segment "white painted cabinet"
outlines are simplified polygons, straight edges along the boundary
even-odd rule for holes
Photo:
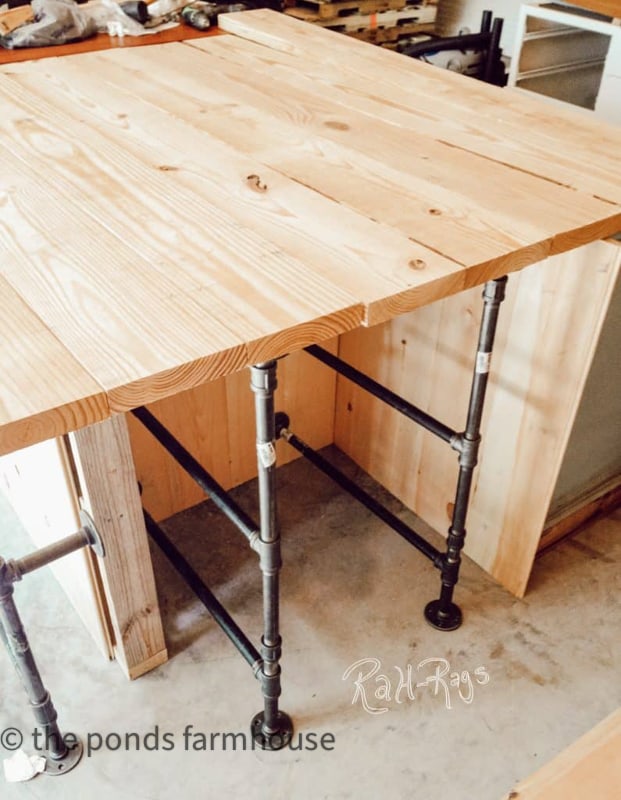
[[[509,85],[567,103],[595,111],[606,121],[621,125],[621,27],[615,24],[611,18],[589,11],[556,3],[525,4],[521,7],[517,30],[517,35],[509,77]]]

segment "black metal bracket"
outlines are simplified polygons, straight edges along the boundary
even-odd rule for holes
[[[415,406],[338,357],[315,345],[306,348],[307,352],[448,444],[458,453],[459,470],[451,525],[448,532],[446,552],[439,551],[365,491],[289,430],[289,417],[281,411],[276,416],[276,435],[284,439],[307,459],[349,493],[428,558],[441,572],[441,590],[439,598],[427,604],[424,612],[425,618],[436,629],[447,631],[457,629],[462,623],[462,611],[453,601],[453,592],[458,581],[462,550],[466,534],[465,523],[469,504],[473,472],[477,462],[481,438],[480,429],[488,377],[500,306],[505,296],[507,276],[486,282],[483,292],[483,304],[475,362],[468,405],[466,426],[463,432],[453,430],[423,410]]]
[[[0,557],[0,636],[25,689],[37,723],[43,730],[43,738],[46,763],[44,774],[54,776],[65,774],[78,765],[83,753],[83,743],[73,735],[69,738],[62,735],[57,722],[57,713],[49,693],[44,685],[14,600],[14,584],[22,580],[24,576],[80,549],[90,547],[97,556],[105,557],[104,545],[93,521],[86,511],[82,510],[80,514],[82,526],[78,532],[19,559],[5,560]]]

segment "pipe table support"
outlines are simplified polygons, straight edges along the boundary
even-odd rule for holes
[[[276,360],[251,367],[251,386],[255,396],[256,438],[260,511],[260,562],[263,579],[263,602],[264,630],[262,641],[263,664],[260,677],[264,699],[264,710],[253,717],[251,728],[255,741],[264,749],[280,749],[291,741],[293,730],[291,719],[283,712],[279,710],[278,703],[281,692],[281,675],[280,660],[282,643],[279,630],[279,574],[282,563],[279,531],[276,520],[275,489],[275,471],[276,467],[274,393],[276,387]]]
[[[441,570],[441,589],[439,598],[428,603],[424,611],[425,620],[436,629],[447,631],[456,630],[462,623],[462,611],[453,601],[454,589],[458,581],[461,556],[466,534],[465,523],[469,504],[473,473],[477,460],[481,437],[480,429],[490,365],[500,306],[505,296],[507,276],[486,282],[483,292],[483,305],[465,429],[463,433],[456,432],[423,410],[415,406],[336,356],[315,345],[306,348],[307,352],[448,444],[459,453],[459,469],[451,525],[448,531],[446,553],[441,553],[322,457],[289,430],[289,418],[285,413],[279,412],[277,433],[317,467],[330,477],[427,557]]]
[[[46,763],[44,774],[54,776],[65,774],[78,765],[83,753],[83,743],[74,736],[63,737],[57,721],[58,716],[50,695],[44,685],[25,630],[14,600],[14,584],[30,573],[84,547],[91,547],[99,557],[105,556],[103,544],[90,517],[82,510],[81,515],[83,526],[79,531],[20,559],[6,561],[0,557],[0,636],[26,692],[37,723],[43,730],[43,738]]]
[[[476,464],[480,439],[480,428],[490,363],[500,305],[504,297],[507,277],[486,282],[483,294],[483,306],[465,430],[458,433],[338,358],[317,346],[307,347],[308,352],[446,442],[459,453],[459,469],[452,520],[445,553],[438,550],[287,429],[290,422],[286,414],[274,412],[274,394],[277,384],[277,362],[273,360],[252,366],[250,370],[255,409],[258,491],[260,521],[258,526],[235,502],[230,495],[145,407],[132,412],[246,537],[250,545],[259,555],[263,589],[263,631],[260,654],[185,559],[145,510],[145,517],[148,531],[252,668],[261,685],[264,707],[250,722],[254,742],[263,749],[276,750],[288,746],[293,734],[292,720],[278,707],[281,690],[281,641],[279,614],[279,575],[282,564],[280,536],[277,523],[275,498],[276,438],[284,438],[302,454],[421,552],[441,571],[441,596],[425,607],[425,619],[439,630],[454,630],[462,624],[462,612],[452,599],[459,574],[473,471]]]
[[[255,399],[256,437],[260,522],[258,526],[215,479],[146,408],[137,408],[132,412],[215,504],[247,538],[250,545],[259,555],[263,587],[263,632],[260,654],[183,556],[146,511],[144,513],[148,533],[161,548],[187,584],[192,589],[252,668],[261,685],[265,707],[251,720],[251,734],[256,745],[267,750],[277,750],[286,747],[292,739],[293,727],[290,717],[278,708],[281,691],[281,674],[280,661],[282,645],[279,628],[279,573],[282,564],[279,533],[276,521],[275,486],[275,470],[276,466],[274,396],[276,385],[276,360],[251,366],[251,386]]]
[[[430,602],[425,609],[425,618],[434,627],[441,630],[456,630],[462,623],[462,612],[452,599],[455,586],[458,580],[462,552],[466,534],[465,526],[469,503],[474,467],[476,466],[481,438],[480,428],[500,305],[504,299],[507,280],[507,276],[485,283],[483,294],[484,303],[468,407],[466,429],[460,438],[459,457],[459,472],[451,524],[448,534],[446,556],[441,576],[441,590],[439,599]]]

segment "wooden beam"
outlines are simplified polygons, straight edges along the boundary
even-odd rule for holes
[[[83,503],[92,516],[105,544],[107,558],[98,560],[116,658],[127,677],[133,679],[165,662],[167,655],[148,543],[125,417],[117,414],[108,420],[81,430],[72,435],[71,442]]]

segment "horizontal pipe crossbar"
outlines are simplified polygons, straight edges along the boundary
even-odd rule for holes
[[[259,530],[257,525],[247,513],[233,500],[230,495],[184,447],[156,417],[144,407],[132,409],[132,412],[215,504],[217,508],[227,516],[249,540],[253,544],[259,536]]]
[[[307,352],[342,375],[407,417],[452,446],[457,447],[459,440],[458,432],[445,425],[435,418],[409,402],[341,359],[316,345],[312,345],[305,348]]]
[[[288,430],[283,429],[280,434],[292,446],[314,465],[362,504],[429,559],[433,562],[434,566],[441,568],[444,563],[444,554],[432,545],[384,506],[312,448]]]
[[[192,590],[253,670],[257,674],[262,662],[261,655],[224,607],[218,600],[194,569],[151,516],[143,509],[147,531],[186,583]]]
[[[46,566],[64,557],[90,545],[90,540],[88,532],[85,528],[80,528],[77,532],[68,536],[63,539],[45,546],[34,552],[13,561],[14,568],[20,577]]]

